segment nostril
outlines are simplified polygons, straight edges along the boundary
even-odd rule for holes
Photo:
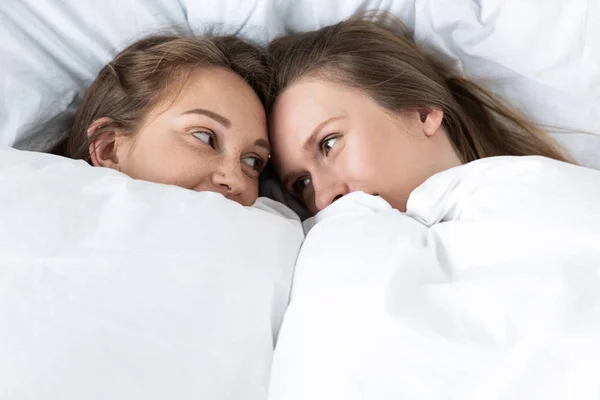
[[[340,194],[338,195],[334,198],[333,197],[332,203],[338,200],[344,196]]]

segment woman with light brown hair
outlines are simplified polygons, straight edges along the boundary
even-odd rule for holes
[[[53,153],[77,159],[82,159],[94,166],[111,168],[137,179],[180,186],[192,190],[217,192],[243,205],[251,205],[258,197],[258,177],[270,157],[264,106],[267,98],[268,67],[267,58],[262,49],[240,38],[231,36],[207,38],[172,35],[158,35],[139,40],[125,49],[103,68],[85,94],[83,102],[77,111],[74,124],[66,138],[53,149]]]
[[[273,67],[270,109],[270,134],[274,152],[274,166],[288,191],[305,202],[313,215],[349,192],[360,191],[380,196],[398,210],[405,211],[411,192],[435,174],[484,157],[537,155],[571,163],[570,157],[543,131],[514,109],[472,81],[449,68],[435,57],[420,50],[408,29],[397,18],[381,12],[373,18],[360,16],[311,32],[292,34],[275,39],[269,46]]]

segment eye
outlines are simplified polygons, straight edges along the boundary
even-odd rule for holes
[[[251,157],[246,157],[242,159],[242,161],[253,169],[258,172],[261,172],[265,164],[265,163],[261,158],[254,156],[249,156]]]
[[[306,189],[311,183],[312,181],[310,177],[302,177],[304,178],[300,178],[293,183],[292,188],[295,193],[299,195],[302,195]]]
[[[338,139],[337,137],[331,137],[324,139],[320,144],[320,148],[323,154],[327,156],[331,150],[332,150],[336,143]]]
[[[212,132],[204,131],[196,131],[192,133],[192,137],[193,136],[208,145],[214,148],[216,147],[216,142],[214,134]]]

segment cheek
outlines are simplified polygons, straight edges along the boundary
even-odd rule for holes
[[[355,137],[350,139],[342,151],[339,165],[337,165],[338,170],[346,175],[346,178],[352,181],[369,182],[377,181],[386,174],[388,169],[387,162],[389,158],[389,149],[384,146],[380,146],[376,140],[370,140],[366,137]]]
[[[140,173],[158,163],[160,163],[165,153],[164,149],[168,151],[169,143],[160,135],[156,132],[148,130],[139,131],[134,137],[128,138],[127,146],[123,146],[120,159],[121,164],[136,173]]]
[[[424,152],[421,143],[413,138],[404,136],[398,141],[387,151],[386,156],[382,155],[382,160],[385,164],[384,168],[388,172],[382,177],[385,179],[384,184],[380,186],[380,192],[389,203],[395,208],[401,211],[405,211],[408,199],[413,190],[423,183],[429,176],[426,172],[428,160],[431,156]]]
[[[121,171],[135,178],[163,184],[170,184],[189,188],[197,184],[201,177],[198,175],[208,175],[211,168],[211,159],[207,157],[201,157],[192,150],[183,145],[179,145],[174,141],[164,141],[158,142],[150,140],[141,141],[134,146],[127,160],[127,167],[128,171]]]
[[[245,206],[250,206],[255,202],[258,197],[258,182],[254,180],[251,181],[253,182],[249,182],[245,193],[244,194],[243,199],[241,203]]]

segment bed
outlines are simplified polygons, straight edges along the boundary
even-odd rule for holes
[[[600,210],[600,4],[593,0],[513,1],[373,0],[283,1],[151,0],[144,1],[4,0],[0,6],[0,398],[15,399],[288,399],[495,398],[596,399],[600,394],[600,296]],[[391,11],[406,20],[423,49],[441,52],[447,61],[514,104],[537,123],[544,125],[584,168],[564,170],[537,158],[526,158],[510,170],[505,159],[483,160],[463,175],[447,174],[423,187],[413,198],[407,216],[393,210],[382,200],[359,192],[345,197],[317,218],[304,223],[286,206],[265,197],[246,209],[212,193],[199,193],[129,179],[116,172],[37,152],[59,141],[85,89],[112,56],[135,38],[156,30],[237,33],[264,43],[284,32],[318,28],[371,8]],[[532,218],[519,237],[503,235],[507,226],[555,209],[562,230],[545,230],[544,221]],[[522,194],[512,203],[523,218],[509,221],[489,204],[508,193]],[[532,249],[549,256],[544,264],[518,265],[516,256]],[[566,187],[575,182],[586,182],[587,191],[558,193],[552,185],[557,176]],[[508,244],[503,252],[477,241],[483,233]],[[459,209],[457,199],[475,191],[478,199]],[[566,255],[578,268],[552,264],[554,258]],[[528,178],[517,184],[509,178],[526,172]],[[462,223],[439,223],[460,216]]]

